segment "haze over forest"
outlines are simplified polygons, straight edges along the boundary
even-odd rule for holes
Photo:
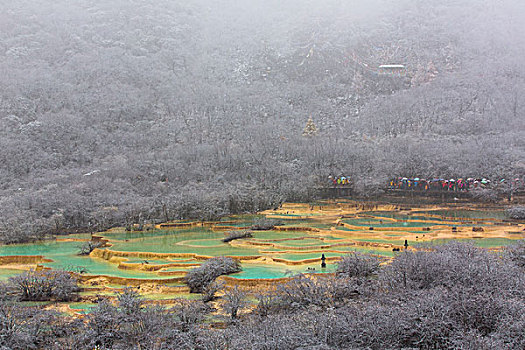
[[[0,237],[6,243],[73,229],[100,229],[117,224],[195,216],[208,219],[226,213],[267,208],[286,200],[308,199],[308,191],[329,175],[349,175],[360,194],[372,193],[393,176],[455,177],[468,176],[502,177],[521,176],[525,171],[525,2],[518,0],[350,0],[266,0],[262,1],[164,0],[67,1],[63,0],[0,0]],[[405,76],[377,75],[380,64],[405,64]],[[301,134],[310,116],[319,130],[316,136],[306,137]]]

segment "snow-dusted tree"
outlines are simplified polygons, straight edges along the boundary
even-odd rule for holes
[[[317,135],[318,130],[311,117],[310,117],[307,122],[302,135],[305,136],[309,137]]]

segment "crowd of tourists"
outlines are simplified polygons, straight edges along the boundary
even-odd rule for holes
[[[350,178],[346,176],[334,176],[330,175],[328,178],[332,185],[335,186],[345,186],[350,185]]]
[[[413,190],[424,191],[445,191],[464,192],[478,188],[488,188],[495,189],[504,186],[510,186],[514,189],[519,189],[523,188],[523,182],[519,177],[511,180],[501,179],[498,181],[492,181],[486,178],[467,178],[449,179],[435,178],[431,179],[399,177],[389,181],[389,189]]]
[[[509,187],[513,190],[525,190],[525,178],[519,178],[492,180],[483,177],[473,178],[472,177],[466,178],[449,179],[437,178],[426,179],[416,177],[412,178],[406,177],[397,177],[390,180],[388,184],[388,189],[403,190],[426,191],[442,191],[465,192],[470,190],[479,188],[484,189],[499,189]],[[335,187],[349,187],[353,184],[348,176],[334,176],[330,175],[328,178],[328,185]]]

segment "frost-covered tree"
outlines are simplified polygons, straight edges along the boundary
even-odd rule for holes
[[[302,134],[304,136],[308,136],[308,137],[317,135],[318,130],[317,129],[316,125],[314,123],[312,118],[310,117],[307,121]]]

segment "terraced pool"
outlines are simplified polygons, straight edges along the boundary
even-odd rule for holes
[[[280,209],[263,212],[258,215],[248,215],[228,217],[218,222],[209,223],[182,221],[145,231],[132,232],[116,229],[96,234],[107,241],[107,246],[96,250],[89,256],[77,256],[82,241],[91,239],[90,234],[78,234],[60,237],[56,240],[26,244],[0,246],[0,256],[13,257],[0,264],[0,279],[5,279],[37,264],[15,256],[41,256],[46,259],[38,263],[45,267],[78,270],[79,266],[87,271],[86,275],[94,277],[103,276],[120,278],[119,283],[134,279],[172,282],[183,276],[185,272],[212,256],[231,256],[241,260],[243,271],[231,276],[240,279],[267,279],[284,277],[297,272],[331,272],[335,267],[333,259],[349,252],[356,251],[389,257],[394,255],[393,249],[402,247],[406,239],[410,246],[422,242],[445,242],[452,239],[469,240],[481,247],[490,248],[504,246],[524,237],[525,222],[505,222],[504,210],[474,210],[463,208],[413,208],[409,210],[381,210],[367,211],[359,210],[348,202],[340,203],[327,202],[313,206],[306,204],[286,204]],[[263,217],[281,221],[280,225],[269,231],[253,231],[253,237],[234,240],[227,243],[222,242],[226,231],[250,226]],[[328,258],[328,267],[324,269],[319,268],[322,253]]]

